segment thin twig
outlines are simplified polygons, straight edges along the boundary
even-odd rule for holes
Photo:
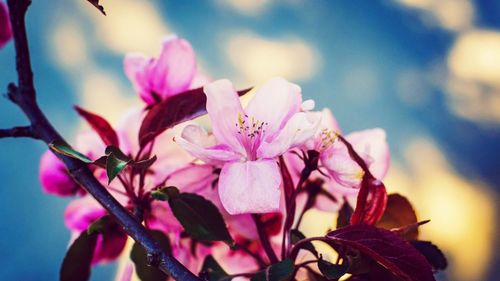
[[[8,129],[0,129],[0,138],[13,137],[17,138],[20,137],[25,137],[29,138],[38,139],[39,138],[32,129],[31,126],[25,126],[21,127],[15,127]]]
[[[112,196],[106,189],[94,176],[85,163],[63,155],[57,155],[65,164],[74,179],[90,193],[108,212],[124,229],[127,233],[147,251],[149,263],[167,273],[177,280],[200,280],[170,254],[162,249],[137,219]],[[7,0],[8,4],[16,54],[16,67],[18,75],[18,89],[11,83],[9,87],[8,98],[19,106],[31,123],[31,128],[36,135],[47,144],[55,141],[64,142],[60,134],[56,131],[40,109],[36,101],[34,84],[24,18],[31,0]]]

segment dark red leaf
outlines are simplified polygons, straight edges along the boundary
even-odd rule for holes
[[[345,199],[344,198],[344,202],[341,208],[338,213],[336,229],[337,227],[337,229],[348,226],[350,224],[350,220],[353,213],[353,209],[350,205],[348,201]]]
[[[142,122],[139,132],[139,142],[142,148],[143,147],[157,136],[169,128],[183,122],[206,114],[206,96],[203,91],[203,88],[196,88],[168,98],[152,106]],[[252,89],[250,88],[237,92],[241,96],[245,94]]]
[[[110,124],[102,117],[93,113],[87,111],[77,106],[74,107],[78,114],[85,119],[96,133],[100,136],[104,143],[108,146],[114,146],[119,147],[119,142],[118,137],[116,133]]]
[[[294,219],[296,206],[294,198],[294,185],[291,176],[284,160],[281,155],[279,158],[280,169],[282,177],[283,185],[285,196],[286,219],[285,222],[284,231],[287,232],[292,228],[293,221]]]
[[[99,4],[99,0],[86,0],[94,6],[104,15],[106,15],[106,14],[102,5]]]
[[[85,281],[89,279],[91,272],[91,263],[97,241],[97,234],[88,234],[87,231],[83,231],[77,239],[72,244],[67,251],[60,269],[60,281]]]
[[[436,270],[444,270],[447,266],[447,259],[438,247],[430,242],[426,241],[415,240],[410,242],[421,254],[425,256],[427,260],[432,266]]]
[[[386,208],[380,220],[376,224],[377,227],[388,229],[392,229],[414,224],[417,223],[417,217],[415,212],[411,204],[406,197],[398,194],[390,194],[388,196]],[[408,240],[416,240],[418,236],[418,227],[414,227],[411,231],[405,233],[403,237]]]
[[[272,236],[277,235],[281,231],[283,220],[283,215],[280,213],[267,213],[261,215],[261,220],[264,228],[267,235]]]
[[[363,256],[370,259],[380,265],[379,267],[370,267],[369,271],[378,276],[384,275],[388,272],[402,280],[411,281],[428,281],[435,280],[433,274],[431,266],[423,255],[418,251],[407,241],[403,239],[398,235],[387,230],[367,225],[362,224],[349,226],[330,232],[327,236],[329,239],[328,243],[338,251],[343,257],[348,259],[354,253],[359,253]],[[375,280],[389,280],[387,279],[372,279]],[[353,260],[350,265],[355,266]]]
[[[374,178],[369,174],[365,173],[362,180],[360,190],[358,194],[356,207],[351,217],[351,224],[363,224],[374,225],[383,215],[387,200],[387,195],[385,187],[381,181]]]

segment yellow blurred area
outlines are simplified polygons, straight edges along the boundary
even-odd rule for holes
[[[54,24],[53,30],[48,31],[52,40],[49,41],[52,59],[58,62],[62,67],[74,70],[88,63],[89,52],[85,37],[81,26],[79,22],[70,18],[66,18],[63,20],[64,24]]]
[[[430,240],[441,248],[447,256],[449,263],[448,273],[451,280],[464,281],[471,281],[484,280],[484,275],[491,261],[494,249],[495,217],[495,203],[497,199],[494,194],[485,184],[464,178],[452,169],[443,155],[433,143],[426,139],[417,139],[408,146],[405,154],[406,168],[397,164],[392,165],[389,174],[384,181],[389,193],[399,193],[408,197],[414,206],[419,220],[429,219],[432,221],[420,228],[420,240]],[[335,226],[336,215],[313,210],[306,214],[302,228],[306,236],[323,236],[327,230]],[[335,253],[324,244],[318,244],[318,249],[325,252],[331,260],[336,257]]]
[[[103,116],[113,124],[117,124],[121,117],[127,112],[142,105],[137,96],[131,96],[127,97],[123,93],[131,89],[124,89],[118,81],[120,81],[111,74],[94,69],[94,70],[83,77],[80,85],[81,100],[80,105]]]
[[[394,0],[397,2],[407,7],[419,10],[422,12],[422,20],[429,25],[437,25],[452,31],[462,31],[471,27],[474,19],[474,8],[470,0]]]
[[[420,220],[431,219],[430,223],[420,228],[421,232],[421,239],[434,241],[448,256],[450,280],[472,281],[484,279],[485,270],[488,269],[493,254],[496,217],[495,204],[497,200],[494,193],[484,184],[471,179],[464,178],[453,170],[447,160],[436,145],[427,139],[418,139],[411,143],[406,150],[405,157],[407,170],[394,164],[385,182],[389,192],[398,192],[407,196],[414,205]]]
[[[448,64],[452,74],[462,79],[475,80],[479,82],[500,86],[500,32],[481,30],[476,30],[465,33],[458,37],[454,46],[452,49],[448,58]]]
[[[108,15],[105,17],[95,11],[91,5],[77,5],[82,9],[91,17],[95,32],[101,42],[113,51],[123,54],[130,52],[138,52],[145,53],[149,55],[156,55],[160,49],[160,39],[169,34],[167,26],[153,3],[146,1],[124,0],[108,0],[105,4],[105,9]]]
[[[491,123],[496,123],[500,122],[500,32],[484,30],[474,30],[460,35],[457,39],[449,54],[447,62],[450,73],[446,86],[451,109],[458,115],[466,119]]]
[[[313,46],[301,39],[294,37],[283,39],[269,39],[250,33],[241,32],[229,38],[226,50],[229,59],[233,66],[239,73],[238,81],[255,85],[263,82],[270,78],[277,76],[281,76],[292,81],[304,80],[314,75],[318,70],[320,66],[319,52],[316,51]]]

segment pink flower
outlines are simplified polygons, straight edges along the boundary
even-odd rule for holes
[[[351,133],[345,136],[346,140],[350,142],[356,151],[364,160],[368,165],[371,173],[378,179],[383,179],[387,172],[390,162],[390,155],[385,133],[383,129],[375,128]],[[356,162],[352,160],[344,144],[340,142],[335,142],[332,146],[325,151],[321,156],[321,160],[323,165],[328,171],[330,175],[336,182],[345,187],[355,188],[359,188],[363,174],[363,171]]]
[[[43,191],[49,194],[60,196],[71,196],[77,194],[85,195],[85,191],[72,179],[67,170],[63,162],[52,153],[51,151],[47,150],[42,156],[40,162],[39,175],[39,179],[42,186]]]
[[[2,48],[12,37],[12,32],[10,23],[9,14],[6,4],[2,2],[0,2],[0,48]]]
[[[135,89],[143,100],[149,105],[185,91],[189,89],[195,79],[196,71],[196,64],[195,55],[191,46],[186,40],[180,39],[176,35],[165,38],[159,58],[147,58],[140,54],[130,54],[126,55],[124,62],[125,73],[132,82]]]
[[[329,109],[325,109],[320,112],[307,112],[313,115],[321,114],[321,123],[320,128],[312,139],[308,140],[302,148],[304,150],[315,150],[320,152],[320,160],[319,167],[323,174],[315,170],[308,179],[311,182],[323,183],[320,185],[325,192],[318,193],[315,202],[315,207],[323,211],[332,212],[336,212],[342,205],[344,196],[349,200],[356,197],[359,189],[363,172],[357,163],[352,160],[344,144],[339,141],[336,134],[340,132],[339,126],[333,115]],[[390,154],[385,138],[385,132],[379,128],[350,133],[345,138],[352,144],[354,148],[368,164],[370,170],[377,179],[382,179],[385,175],[388,169],[390,161]],[[304,162],[294,154],[288,153],[285,158],[293,179],[296,184],[304,167]],[[306,197],[305,193],[299,195],[297,201],[297,206],[304,205]]]
[[[301,145],[315,133],[319,120],[309,120],[305,112],[299,112],[302,100],[300,87],[281,78],[276,78],[269,81],[257,91],[247,107],[243,109],[238,98],[238,94],[228,80],[219,80],[205,86],[204,91],[207,97],[207,111],[211,120],[215,143],[202,128],[194,125],[187,126],[175,141],[196,157],[208,163],[218,163],[223,164],[219,179],[219,195],[224,208],[231,214],[256,213],[279,211],[281,175],[275,158],[292,148]]]

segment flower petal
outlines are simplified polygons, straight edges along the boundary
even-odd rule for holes
[[[150,81],[153,85],[153,89],[164,98],[180,93],[188,89],[196,72],[196,61],[194,52],[190,44],[186,40],[178,38],[175,36],[171,36],[164,39],[161,55],[155,63],[153,70],[150,77]]]
[[[238,160],[240,156],[224,146],[216,146],[204,147],[211,142],[207,133],[204,129],[199,126],[195,125],[187,125],[183,130],[180,136],[175,137],[175,142],[190,153],[195,157],[207,163],[215,163]]]
[[[281,155],[290,149],[301,145],[314,136],[319,126],[321,119],[319,115],[314,115],[303,112],[299,112],[291,117],[285,125],[284,127],[274,139],[265,140],[260,146],[256,155],[260,158],[272,158]]]
[[[289,82],[282,78],[273,78],[266,83],[259,89],[257,91],[245,109],[245,112],[250,116],[262,122],[267,122],[266,128],[266,135],[271,137],[280,129],[284,127],[289,118],[300,110],[302,104],[301,89],[298,85]]]
[[[363,171],[356,162],[351,159],[347,150],[343,144],[337,142],[328,150],[321,154],[321,160],[323,164],[328,171],[332,179],[343,186],[353,188],[358,188],[361,181],[363,175]]]
[[[274,160],[262,160],[258,161],[234,162],[225,164],[222,169],[219,180],[219,194],[223,205],[229,214],[262,213],[274,212],[279,210],[280,200],[280,191],[281,177],[278,165]]]
[[[152,90],[149,85],[146,75],[146,70],[152,59],[147,59],[144,55],[136,53],[126,54],[124,61],[124,71],[127,76],[132,83],[135,89],[140,95],[141,99],[148,104],[154,104],[156,101],[152,94]]]
[[[243,154],[246,152],[239,142],[237,123],[239,114],[244,114],[238,95],[232,84],[229,80],[223,79],[208,84],[204,87],[204,91],[207,97],[207,111],[212,123],[212,127],[213,133],[219,142],[226,145],[234,151]]]
[[[321,112],[322,117],[321,118],[321,123],[320,127],[322,128],[326,128],[327,129],[336,132],[334,131],[340,132],[340,128],[336,119],[330,109],[326,108],[324,108]]]
[[[385,132],[381,129],[371,129],[352,133],[345,137],[352,145],[355,150],[364,160],[367,163],[371,173],[378,179],[382,179],[387,172],[390,162],[390,155],[388,146],[385,139]],[[341,142],[336,142],[334,145],[322,153],[321,158],[322,163],[327,169],[334,180],[345,187],[358,188],[361,182],[363,171],[356,162],[352,160],[346,147]]]
[[[68,173],[66,168],[63,162],[58,158],[50,151],[46,151],[42,156],[40,161],[39,176],[43,191],[50,194],[58,196],[69,196],[77,194],[85,194],[85,190],[82,189],[71,177]]]
[[[64,220],[67,228],[74,231],[81,232],[87,229],[90,224],[101,217],[106,214],[105,210],[96,200],[89,196],[79,199],[71,201],[67,207],[64,213]]]
[[[345,137],[353,146],[356,151],[368,164],[370,172],[378,179],[383,179],[387,172],[390,164],[390,153],[388,145],[386,141],[386,135],[384,129],[376,128],[351,133]]]
[[[199,194],[205,196],[205,189],[211,189],[212,184],[216,178],[216,176],[214,173],[214,166],[205,164],[201,165],[196,164],[194,165],[189,165],[185,167],[179,169],[170,174],[167,179],[166,185],[171,186],[176,186],[180,191]],[[211,201],[215,198],[207,198]],[[211,195],[210,197],[219,197],[217,196]]]

